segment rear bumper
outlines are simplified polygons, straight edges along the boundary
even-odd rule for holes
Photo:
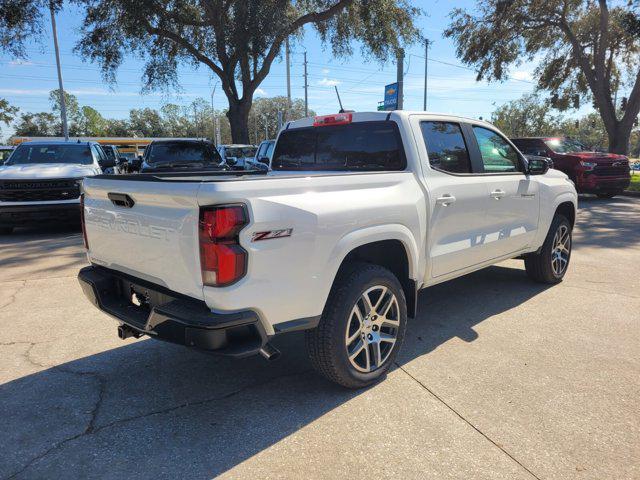
[[[224,314],[211,312],[204,302],[189,298],[155,285],[103,267],[89,266],[79,271],[78,278],[85,295],[95,306],[137,332],[154,338],[219,354],[237,357],[256,355],[267,342],[268,338],[255,312],[249,310]],[[133,294],[139,299],[147,300],[140,305],[135,305],[132,301]]]
[[[34,224],[51,223],[55,223],[80,222],[80,205],[78,201],[73,203],[57,204],[12,205],[4,205],[0,204],[0,226],[21,226]]]

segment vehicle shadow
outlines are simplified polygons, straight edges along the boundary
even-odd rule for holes
[[[4,412],[5,421],[0,437],[0,476],[20,478],[210,478],[227,471],[279,442],[364,392],[346,390],[322,379],[312,371],[304,351],[303,334],[296,333],[277,338],[274,343],[284,353],[279,361],[269,363],[258,357],[238,360],[209,356],[180,347],[151,340],[130,341],[127,345],[39,371],[0,386],[0,411]],[[419,298],[419,317],[411,320],[398,364],[402,365],[427,354],[454,337],[470,342],[478,338],[474,327],[489,318],[510,309],[542,292],[545,287],[528,280],[522,268],[496,266],[428,289]],[[24,362],[38,366],[40,345],[21,345]]]
[[[638,198],[619,196],[610,199],[603,199],[588,195],[580,195],[579,200],[579,206],[577,222],[580,228],[574,232],[574,248],[578,249],[586,247],[611,248],[619,249],[640,244],[640,218],[638,206],[640,202]]]
[[[38,227],[18,228],[8,235],[0,235],[0,282],[30,277],[37,278],[41,276],[55,276],[65,271],[77,272],[86,262],[86,256],[82,244],[81,230],[79,224],[63,224]],[[47,256],[50,261],[43,261],[43,256]]]

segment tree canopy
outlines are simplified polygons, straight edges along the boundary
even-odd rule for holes
[[[99,63],[107,80],[115,81],[115,73],[127,55],[133,55],[145,61],[143,84],[146,89],[179,87],[177,71],[180,65],[201,66],[218,79],[229,103],[227,113],[234,141],[246,143],[249,139],[249,113],[255,91],[267,76],[273,63],[281,53],[285,40],[300,38],[305,27],[314,28],[324,44],[330,46],[335,56],[342,57],[352,54],[354,42],[358,42],[363,54],[382,62],[395,55],[398,48],[420,37],[413,20],[422,12],[408,0],[251,0],[239,1],[217,0],[172,0],[165,2],[154,0],[73,0],[86,10],[77,50],[87,58]],[[0,44],[16,55],[24,55],[24,42],[30,35],[38,34],[42,27],[43,11],[50,4],[42,0],[6,0],[0,8]],[[53,7],[58,8],[62,0],[54,0]]]
[[[510,67],[526,61],[537,61],[539,66],[534,73],[538,88],[551,93],[554,105],[562,109],[577,107],[587,101],[592,101],[601,116],[609,138],[609,149],[626,154],[631,130],[640,110],[640,37],[637,33],[640,23],[637,5],[601,0],[478,0],[476,15],[457,8],[452,13],[452,23],[444,34],[456,41],[458,55],[465,63],[476,67],[479,79],[504,80],[508,77]],[[618,90],[626,99],[623,112],[614,102]]]

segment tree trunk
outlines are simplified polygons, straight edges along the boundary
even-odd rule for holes
[[[618,126],[609,136],[609,152],[614,153],[618,153],[621,155],[627,155],[629,152],[629,139],[631,136],[631,127],[623,127],[622,125],[618,125]]]
[[[608,131],[609,152],[624,155],[628,155],[629,149],[629,144],[632,127],[633,125],[627,126],[619,122],[612,131]]]
[[[229,108],[226,114],[229,120],[231,130],[232,142],[239,144],[250,144],[248,119],[251,106],[251,102],[245,101],[237,101],[229,99]]]

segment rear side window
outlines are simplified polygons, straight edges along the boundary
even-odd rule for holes
[[[457,173],[470,173],[471,169],[469,153],[459,124],[447,122],[427,121],[421,123],[421,128],[428,154],[429,160],[431,167],[448,172]]]
[[[282,131],[276,145],[272,165],[273,170],[322,170],[345,171],[390,171],[405,170],[406,162],[397,125],[393,122],[381,121],[379,122],[361,122],[344,125],[302,128]]]

